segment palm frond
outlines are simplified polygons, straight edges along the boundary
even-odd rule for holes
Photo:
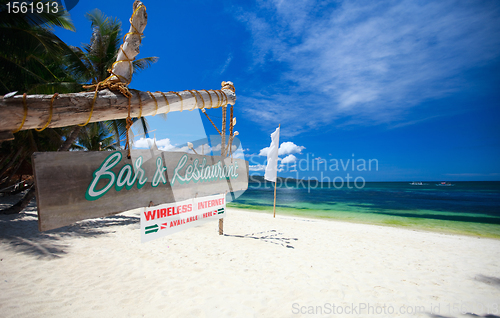
[[[135,60],[133,63],[134,72],[144,70],[148,68],[154,63],[156,63],[159,59],[159,58],[154,56],[152,57],[147,57]]]

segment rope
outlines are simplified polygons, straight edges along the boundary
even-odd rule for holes
[[[101,84],[102,83],[98,83],[96,86],[96,87],[93,100],[92,100],[90,112],[89,118],[87,120],[84,124],[79,124],[77,125],[82,127],[87,125],[90,121],[93,113],[94,107],[98,92],[99,88],[99,87]]]
[[[234,85],[230,82],[226,82],[224,81],[221,83],[222,89],[228,89],[232,91],[234,93],[235,93],[235,89]]]
[[[212,124],[219,134],[220,135],[222,136],[222,134],[214,123],[206,112],[205,109],[202,109],[202,111],[206,116]]]
[[[221,145],[221,155],[223,158],[226,154],[226,150],[227,150],[226,146],[226,142],[225,138],[226,132],[227,109],[228,108],[224,107],[222,109],[222,126]]]
[[[207,90],[203,90],[208,94],[210,101],[210,109],[211,109],[213,105],[212,102],[212,98],[210,94]]]
[[[93,110],[98,91],[104,89],[115,90],[119,90],[124,96],[128,98],[128,115],[126,119],[126,126],[127,142],[126,147],[128,150],[128,157],[130,160],[129,130],[133,123],[131,116],[131,104],[132,94],[128,88],[128,85],[131,81],[133,70],[132,61],[127,55],[123,47],[127,36],[135,34],[139,36],[139,42],[141,42],[143,33],[139,32],[133,23],[133,19],[141,8],[147,9],[145,6],[141,4],[134,11],[130,19],[129,20],[133,31],[125,34],[122,40],[123,42],[120,47],[120,49],[126,59],[116,61],[112,64],[111,69],[107,70],[111,75],[101,82],[93,85],[86,85],[82,87],[86,89],[91,89],[95,88],[95,92],[89,118],[86,123],[79,126],[84,126],[88,124],[92,115]],[[128,61],[129,65],[130,78],[126,78],[112,71],[117,64]],[[142,102],[139,91],[138,94],[140,112],[138,118],[142,118]],[[157,101],[149,91],[148,93],[152,96],[156,105],[155,116],[158,108]],[[121,82],[114,82],[110,80],[115,76]]]
[[[169,93],[172,93],[176,95],[180,98],[181,103],[181,107],[180,112],[184,111],[183,110],[183,100],[182,96],[178,93],[177,92],[169,91]]]
[[[131,157],[130,153],[129,136],[129,130],[133,123],[132,119],[131,118],[131,99],[129,96],[128,101],[128,115],[126,119],[126,132],[127,130],[126,137],[126,147],[128,151],[127,158],[130,159]]]
[[[158,104],[156,99],[154,95],[149,91],[147,91],[153,99],[155,103],[155,111],[153,115],[151,116],[155,116],[157,113],[158,108]]]
[[[118,63],[127,62],[129,63],[129,67],[130,75],[132,75],[133,69],[132,62],[134,60],[129,58],[123,48],[123,43],[121,44],[120,49],[126,59],[116,61],[112,64],[111,68],[107,70],[111,75],[102,81],[96,84],[88,85],[84,85],[83,88],[88,89],[96,89],[96,91],[106,89],[112,90],[114,91],[118,90],[126,97],[131,99],[132,95],[128,89],[128,85],[131,81],[131,77],[127,78],[114,72],[113,73],[113,69]],[[131,26],[134,31],[126,33],[123,38],[124,43],[127,35],[132,35],[134,34],[139,35],[139,40],[141,43],[143,33],[139,32],[132,22],[132,21],[141,8],[147,9],[144,5],[139,5],[134,11],[130,19]],[[111,81],[111,79],[114,75],[120,82]],[[82,126],[87,125],[88,122]],[[95,103],[95,96],[94,101]]]
[[[164,98],[167,106],[168,106],[168,109],[166,113],[164,114],[168,114],[170,110],[170,106],[167,98],[163,92],[160,92]]]
[[[221,90],[220,92],[224,95],[225,99],[225,102],[223,102],[223,105],[220,105],[224,107],[225,106],[228,104],[228,99],[226,94]]]
[[[204,99],[199,91],[195,90],[194,90],[199,96],[202,101],[202,109],[206,108],[205,107],[205,104]]]
[[[196,95],[190,90],[186,90],[191,93],[195,99],[195,104],[193,108],[191,109],[190,110],[190,111],[194,110],[197,106],[198,101]]]
[[[216,94],[217,98],[217,105],[214,107],[216,108],[220,107],[220,100],[219,95],[216,90],[211,90]]]
[[[55,99],[60,94],[56,93],[55,93],[52,98],[50,102],[49,117],[47,122],[43,128],[39,129],[35,128],[36,131],[40,132],[46,129],[49,125],[51,121],[53,113],[53,103]]]
[[[130,84],[132,76],[133,70],[133,65],[132,67],[133,58],[132,60],[128,57],[123,48],[123,43],[125,43],[126,37],[129,35],[134,35],[134,34],[139,36],[139,42],[142,43],[142,37],[143,33],[139,32],[132,22],[138,11],[142,8],[146,9],[145,5],[141,5],[136,8],[133,13],[129,21],[134,31],[128,32],[124,35],[122,40],[123,42],[120,48],[121,52],[125,55],[126,59],[124,60],[120,60],[116,61],[112,64],[111,69],[107,70],[112,74],[104,81],[107,81],[115,75],[118,79],[124,79],[127,85]],[[129,71],[130,77],[129,79],[115,73],[112,70],[117,63],[128,62],[129,66]]]
[[[27,116],[28,109],[27,108],[26,98],[27,94],[25,92],[23,95],[23,106],[24,110],[23,117],[22,121],[18,129],[12,132],[15,133],[19,132],[22,128],[26,120]]]
[[[231,105],[230,110],[230,130],[228,146],[229,148],[229,155],[232,155],[232,150],[233,132],[233,127],[234,129],[233,122],[233,105]]]

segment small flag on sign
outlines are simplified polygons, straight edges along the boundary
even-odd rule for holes
[[[145,227],[145,234],[147,234],[154,233],[158,231],[158,225],[156,224],[154,225]]]

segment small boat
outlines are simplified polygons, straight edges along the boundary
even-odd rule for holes
[[[419,186],[425,185],[421,182],[413,182],[411,183],[410,184],[410,185]]]
[[[436,186],[454,186],[454,184],[443,182],[439,183],[441,184],[436,184]]]

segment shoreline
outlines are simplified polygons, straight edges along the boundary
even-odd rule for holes
[[[356,224],[361,224],[392,227],[396,228],[454,235],[461,235],[465,236],[487,238],[500,240],[500,225],[457,221],[451,220],[441,220],[420,218],[404,217],[379,217],[375,214],[349,211],[343,211],[306,209],[287,207],[280,207],[276,206],[276,213],[281,215],[330,221],[346,222]],[[273,206],[263,205],[257,206],[253,205],[234,203],[228,203],[228,208],[257,213],[272,214]]]

